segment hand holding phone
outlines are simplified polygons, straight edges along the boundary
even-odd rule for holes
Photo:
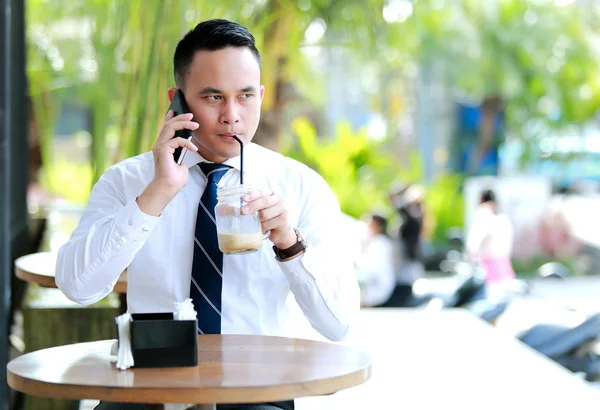
[[[199,124],[192,121],[192,113],[175,115],[173,109],[169,110],[152,151],[154,159],[154,177],[142,193],[136,200],[141,211],[150,215],[158,216],[179,191],[187,184],[189,176],[188,167],[179,165],[183,160],[183,155],[188,149],[196,153],[197,147],[191,142],[192,131],[198,128]],[[177,150],[181,151],[175,161],[174,155]],[[183,131],[182,137],[177,135],[178,131]]]
[[[175,116],[191,113],[191,112],[186,102],[185,97],[181,89],[178,89],[175,94],[172,100],[170,105],[169,110],[173,110]],[[175,162],[180,166],[183,161],[184,157],[188,150],[186,147],[178,147],[173,154]],[[189,129],[182,129],[175,132],[174,138],[180,137],[185,139],[191,141],[193,135],[193,131]]]

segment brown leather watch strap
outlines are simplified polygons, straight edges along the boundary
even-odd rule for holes
[[[282,250],[274,246],[272,247],[278,260],[283,260],[288,259],[293,257],[297,255],[305,250],[307,246],[306,242],[296,227],[294,230],[297,236],[297,242],[290,247]]]

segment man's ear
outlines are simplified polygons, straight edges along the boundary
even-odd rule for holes
[[[176,88],[170,87],[168,90],[168,95],[169,101],[172,101],[178,89]]]
[[[264,85],[261,85],[260,88],[259,95],[260,93],[260,97],[261,103],[264,97],[265,89]]]

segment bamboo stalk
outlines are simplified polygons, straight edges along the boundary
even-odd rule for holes
[[[152,72],[155,68],[154,64],[155,60],[155,56],[160,29],[159,20],[165,10],[165,2],[159,1],[155,3],[155,9],[153,13],[150,13],[151,23],[149,30],[151,34],[150,41],[147,47],[148,51],[140,80],[140,87],[139,102],[135,122],[136,126],[132,130],[134,133],[130,146],[129,157],[141,153],[145,133],[148,132],[147,125],[149,121],[147,115],[148,94]]]

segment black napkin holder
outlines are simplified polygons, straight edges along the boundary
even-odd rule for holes
[[[197,333],[197,320],[173,320],[173,313],[139,313],[131,315],[130,333],[131,347],[134,364],[133,368],[151,368],[196,366],[198,362]]]

